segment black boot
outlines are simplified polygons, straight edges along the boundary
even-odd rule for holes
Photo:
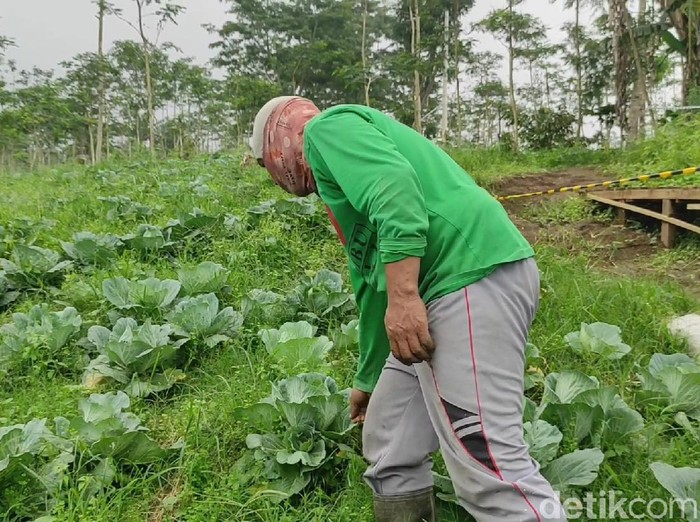
[[[427,489],[400,495],[388,496],[375,494],[374,499],[374,509],[376,522],[436,522],[435,513],[435,504],[432,487]]]

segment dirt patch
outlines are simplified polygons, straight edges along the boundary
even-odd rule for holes
[[[595,169],[589,168],[575,168],[562,171],[547,173],[526,174],[522,176],[507,178],[498,181],[493,187],[494,192],[500,195],[505,195],[527,193],[553,188],[606,181],[610,177]]]
[[[493,193],[500,196],[523,194],[564,187],[594,183],[605,181],[610,177],[595,169],[589,168],[575,168],[567,170],[549,173],[538,173],[503,179],[495,183],[491,188]],[[562,200],[576,193],[558,193],[553,195],[508,200],[503,203],[508,210],[517,210],[529,205],[534,201],[544,198],[550,201]]]
[[[503,204],[514,222],[529,241],[534,244],[550,244],[573,253],[589,253],[592,268],[627,276],[637,276],[641,274],[679,282],[693,295],[700,299],[700,259],[678,263],[670,268],[653,266],[652,261],[656,255],[666,251],[659,243],[657,235],[639,227],[617,225],[592,219],[566,224],[548,223],[544,224],[528,219],[533,206],[541,205],[545,198],[548,203],[573,197],[582,197],[576,193],[562,193],[550,196],[504,201]],[[499,195],[517,194],[575,185],[599,182],[607,179],[605,175],[593,169],[572,169],[565,171],[542,174],[540,173],[502,180],[492,187],[492,191]]]

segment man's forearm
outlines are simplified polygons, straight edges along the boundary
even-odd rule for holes
[[[385,271],[387,286],[388,301],[390,302],[407,298],[414,298],[419,296],[418,282],[419,276],[421,258],[415,257],[409,257],[397,262],[391,263],[385,265]]]

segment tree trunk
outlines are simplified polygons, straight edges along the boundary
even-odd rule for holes
[[[138,110],[137,109],[135,116],[136,146],[137,152],[140,152],[141,148],[141,142],[142,144],[140,129],[140,115]]]
[[[96,162],[96,158],[95,141],[92,126],[88,123],[87,127],[89,140],[90,159],[93,166]],[[88,117],[89,119],[89,114]]]
[[[370,72],[368,69],[367,56],[367,22],[369,13],[368,12],[368,4],[369,0],[364,0],[364,8],[362,18],[362,31],[361,52],[361,56],[364,82],[363,83],[365,105],[370,107],[370,83],[371,85]]]
[[[453,18],[452,22],[454,26],[453,43],[453,51],[455,67],[455,75],[456,113],[456,140],[457,146],[460,146],[462,142],[462,112],[460,86],[460,52],[459,39],[461,32],[461,25],[459,13],[460,11],[460,7],[459,0],[454,0],[453,5]]]
[[[608,21],[612,34],[612,39],[613,53],[615,64],[615,73],[616,115],[620,131],[621,145],[624,145],[627,135],[629,127],[628,118],[628,103],[629,99],[628,86],[628,78],[629,58],[623,42],[623,36],[627,33],[626,20],[626,0],[610,0],[609,5]]]
[[[448,74],[449,70],[449,12],[446,8],[444,15],[444,52],[442,102],[441,133],[441,140],[443,144],[447,143],[448,128],[449,122],[449,117],[448,113],[449,109],[448,96],[448,84],[449,78]]]
[[[632,19],[629,12],[625,7],[625,16],[635,64],[636,76],[630,103],[630,141],[644,138],[646,134],[646,109],[649,108],[653,126],[655,126],[655,119],[653,113],[653,109],[647,87],[647,80],[648,76],[647,71],[642,60],[637,40],[632,30]],[[638,19],[639,25],[644,25],[646,18],[646,0],[640,0],[639,5],[639,15]]]
[[[576,0],[575,5],[575,16],[574,39],[576,58],[576,84],[577,106],[577,138],[580,139],[583,134],[583,85],[582,57],[580,35],[581,28],[580,23],[581,0]]]
[[[99,22],[98,35],[98,63],[99,69],[98,92],[98,113],[97,130],[94,163],[99,163],[102,159],[102,155],[104,131],[105,102],[104,59],[103,47],[104,33],[104,20],[106,8],[105,0],[99,0],[99,11],[98,18]]]
[[[513,151],[517,153],[519,149],[519,132],[518,113],[515,94],[514,67],[515,56],[514,53],[514,30],[512,22],[513,12],[514,0],[509,0],[508,8],[510,16],[509,19],[508,50],[509,58],[509,84],[511,109],[513,120],[513,135],[512,143]]]
[[[105,124],[104,127],[104,136],[105,152],[105,156],[108,161],[110,157],[110,151],[109,130],[109,126]]]
[[[418,132],[422,134],[422,114],[421,91],[421,81],[420,72],[417,66],[419,60],[420,48],[420,25],[419,0],[409,0],[409,13],[412,25],[411,30],[411,50],[412,56],[415,62],[414,69],[414,83],[413,88],[414,110],[414,129]]]
[[[153,100],[152,81],[150,65],[150,44],[145,34],[143,23],[143,0],[136,0],[138,11],[138,18],[139,30],[142,41],[142,51],[144,56],[145,78],[147,101],[147,105],[149,132],[149,148],[152,156],[154,156],[156,151],[155,136],[155,115],[153,105]]]
[[[692,4],[692,0],[687,0],[686,2],[676,6],[668,14],[671,21],[678,35],[679,41],[687,41],[687,48],[685,53],[682,86],[683,105],[689,105],[691,101],[691,95],[695,89],[700,95],[700,14]],[[660,5],[667,10],[677,2],[674,0],[659,0]],[[690,19],[687,14],[682,10],[687,6],[687,12],[694,12]]]

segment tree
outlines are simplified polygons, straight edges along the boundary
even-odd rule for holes
[[[81,53],[71,60],[60,63],[67,73],[60,83],[64,95],[71,108],[72,112],[77,118],[76,127],[72,133],[73,141],[77,154],[88,156],[93,164],[97,162],[97,146],[95,128],[96,121],[99,131],[99,114],[101,102],[99,98],[100,88],[100,82],[106,72],[104,65],[97,54],[91,53]]]
[[[105,116],[106,112],[105,109],[106,83],[104,70],[106,67],[104,56],[104,22],[105,16],[109,13],[121,12],[106,0],[96,0],[98,11],[98,47],[97,56],[99,69],[98,88],[98,108],[97,127],[96,142],[93,159],[94,163],[99,163],[102,158],[104,135]]]
[[[609,102],[609,97],[614,87],[615,66],[607,35],[597,36],[593,32],[601,33],[608,30],[608,17],[604,15],[597,19],[593,25],[594,30],[581,32],[580,38],[581,44],[582,97],[582,115],[596,116],[600,125],[599,135],[601,143],[605,146],[609,145],[611,133],[616,120],[615,113],[615,105]]]
[[[567,147],[572,145],[575,134],[574,126],[576,121],[576,116],[568,111],[563,106],[555,109],[547,107],[540,107],[532,111],[524,111],[522,115],[522,137],[529,147],[536,150],[541,150],[556,147]]]
[[[668,19],[677,33],[677,37],[672,34],[662,24],[662,36],[671,49],[682,55],[684,60],[683,70],[682,91],[683,104],[689,105],[694,95],[700,103],[700,6],[696,0],[659,0],[659,4],[663,10],[664,19]]]
[[[82,124],[81,117],[73,112],[73,108],[65,95],[62,83],[55,79],[52,71],[46,71],[35,68],[31,71],[21,71],[17,83],[5,99],[0,117],[0,136],[2,136],[2,155],[5,161],[11,165],[17,160],[27,164],[30,169],[50,164],[53,159],[61,160],[62,150],[71,145],[71,136],[76,136],[76,131]]]
[[[145,85],[147,102],[149,137],[149,146],[152,156],[156,152],[155,119],[155,114],[153,96],[153,77],[151,69],[152,54],[157,45],[161,33],[165,25],[169,22],[176,23],[175,17],[186,8],[167,0],[134,0],[137,11],[136,23],[126,19],[121,12],[113,9],[111,11],[136,31],[141,39],[141,47],[145,69]],[[155,39],[152,41],[147,34],[145,20],[153,16],[157,19]],[[153,8],[149,13],[149,8]]]
[[[503,85],[495,72],[503,58],[500,54],[487,51],[474,54],[472,58],[466,65],[466,76],[471,80],[470,85],[471,96],[466,101],[466,111],[471,117],[467,119],[467,130],[472,142],[486,146],[492,146],[502,137],[504,116],[510,110],[509,103],[509,90]]]
[[[463,45],[459,37],[461,30],[461,17],[473,7],[473,0],[402,0],[397,3],[390,21],[391,30],[388,36],[393,44],[387,51],[387,69],[393,81],[390,91],[387,109],[394,113],[401,122],[416,127],[418,118],[425,133],[431,135],[433,127],[437,128],[431,120],[427,126],[425,119],[437,110],[436,92],[444,71],[444,59],[446,47],[452,47],[451,60],[453,64],[458,64],[468,52],[468,46]],[[445,26],[445,11],[449,11],[450,24]],[[449,71],[453,77],[457,74],[456,66]],[[409,112],[404,108],[410,104],[413,110]]]
[[[220,38],[211,46],[218,51],[213,63],[226,69],[231,77],[243,76],[276,84],[282,92],[306,96],[321,106],[341,101],[361,103],[371,97],[374,83],[371,61],[371,51],[381,36],[379,21],[381,12],[371,0],[364,6],[356,0],[311,0],[307,2],[288,2],[284,0],[229,0],[232,18],[219,28],[209,27]]]
[[[2,35],[0,35],[0,58],[4,57],[5,50],[9,47],[14,45],[14,41],[11,39]]]
[[[516,97],[516,89],[514,77],[515,65],[516,60],[528,57],[528,50],[538,46],[542,42],[544,25],[536,18],[528,14],[519,13],[514,9],[524,0],[508,0],[508,6],[502,9],[494,10],[484,19],[477,24],[478,29],[494,34],[507,48],[509,79],[509,87],[511,110],[513,125],[512,145],[516,152],[519,148],[519,132],[518,109]]]
[[[421,48],[420,5],[420,0],[409,0],[409,15],[411,23],[411,54],[414,64],[413,76],[414,74],[413,89],[414,115],[413,122],[414,127],[419,133],[423,133],[422,120],[421,76],[418,64],[420,60]]]
[[[576,135],[579,140],[582,136],[583,122],[583,79],[582,56],[582,35],[583,29],[581,25],[581,11],[583,0],[564,0],[564,4],[567,9],[574,9],[574,24],[568,24],[565,27],[570,40],[573,44],[574,49],[574,53],[568,56],[568,60],[574,67],[576,78],[576,94],[577,104]]]

